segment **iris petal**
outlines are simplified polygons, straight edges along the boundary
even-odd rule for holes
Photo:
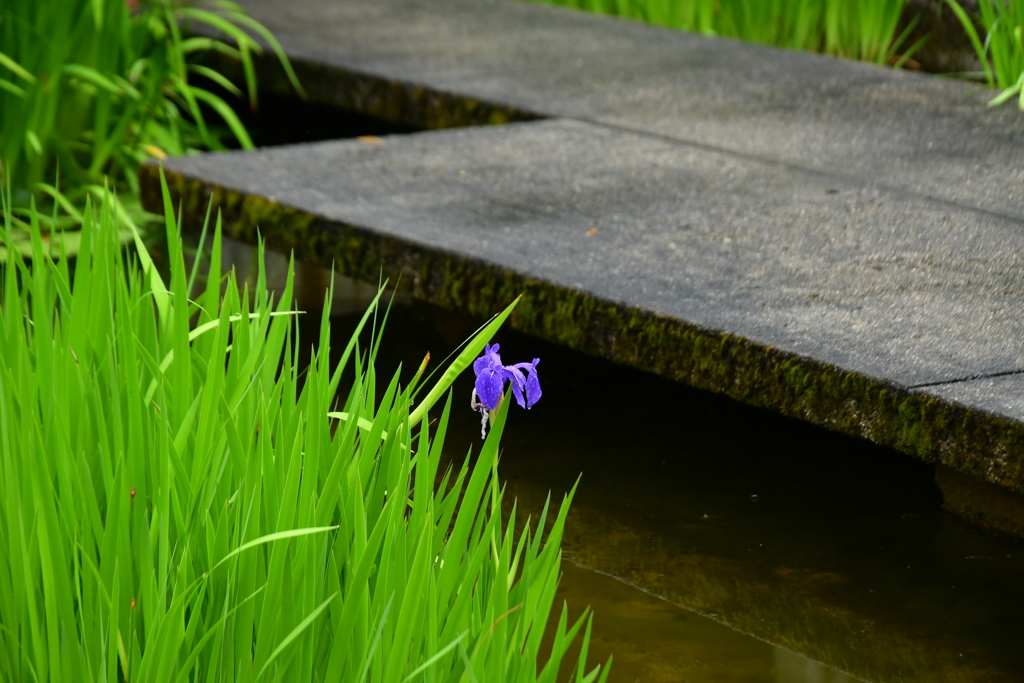
[[[485,369],[492,368],[496,365],[500,367],[500,356],[497,354],[498,344],[493,345],[487,344],[481,357],[475,359],[473,366],[475,374],[479,376]]]
[[[530,372],[526,384],[526,388],[527,408],[531,407],[541,398],[542,393],[536,372]]]
[[[505,368],[507,375],[511,382],[513,394],[519,406],[525,408],[526,406],[524,401],[523,392],[526,383],[522,375],[521,371],[514,367],[509,368]]]
[[[500,367],[496,369],[488,369],[478,375],[475,383],[475,387],[480,400],[489,410],[494,410],[498,404],[501,396],[503,384],[503,377]]]
[[[534,358],[531,364],[522,364],[528,375],[526,382],[526,386],[527,408],[531,407],[542,397],[542,391],[540,387],[538,373],[537,375],[536,366],[539,362],[540,358]]]
[[[475,375],[478,376],[487,368],[490,366],[490,362],[487,356],[482,356],[474,360],[473,367]]]

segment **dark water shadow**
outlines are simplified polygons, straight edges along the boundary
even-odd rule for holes
[[[256,147],[276,146],[364,136],[377,136],[417,132],[416,128],[400,125],[354,111],[326,104],[302,100],[292,95],[281,95],[269,90],[258,90],[257,105],[254,109],[246,99],[240,99],[208,79],[194,78],[194,84],[216,94],[228,104],[242,123]],[[216,113],[204,105],[204,114],[211,128],[221,133],[220,138],[228,148],[236,149],[241,147]]]

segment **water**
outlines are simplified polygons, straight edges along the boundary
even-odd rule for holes
[[[707,617],[669,602],[613,577],[581,566],[571,561],[563,562],[563,578],[557,597],[570,605],[570,615],[577,616],[583,606],[590,606],[596,615],[588,660],[595,663],[606,661],[609,655],[614,655],[611,681],[658,683],[696,682],[735,683],[854,683],[858,679],[783,647],[773,645],[729,628]]]
[[[508,330],[499,337],[506,363],[537,357],[545,395],[532,411],[511,410],[499,471],[521,512],[538,513],[549,491],[556,500],[583,474],[563,542],[567,557],[561,594],[576,614],[589,604],[595,608],[593,662],[615,653],[612,681],[835,683],[856,680],[954,683],[1024,680],[1024,624],[1019,616],[1024,600],[1024,543],[975,528],[941,511],[942,495],[934,482],[934,468],[899,454],[624,368]],[[480,323],[399,297],[389,319],[378,367],[386,375],[401,362],[409,376],[428,350],[437,363]],[[454,388],[465,409],[455,410],[447,442],[455,462],[480,438],[478,416],[468,408],[472,377],[464,377]],[[375,288],[342,280],[331,326],[340,347]],[[299,275],[300,306],[307,312],[303,338],[313,339],[327,273],[307,267]],[[235,244],[226,255],[241,268],[252,248]],[[282,258],[270,263],[271,281],[283,272]]]

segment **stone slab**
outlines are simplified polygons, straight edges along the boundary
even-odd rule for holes
[[[446,117],[432,117],[424,105],[393,112],[380,104],[406,86],[412,99],[432,93],[441,100],[461,99],[473,107],[483,103],[505,108],[504,113],[574,118],[670,138],[733,153],[739,157],[777,162],[818,171],[838,183],[851,179],[1019,218],[1024,217],[1024,119],[1013,107],[985,108],[991,92],[962,82],[817,55],[701,36],[518,0],[273,0],[246,0],[245,8],[274,31],[317,97],[328,97],[339,79],[364,76],[358,96],[344,95],[346,105],[404,118],[403,123],[445,126]]]
[[[547,338],[944,463],[1017,490],[1024,490],[1024,421],[997,414],[972,396],[944,396],[930,384],[1024,369],[1023,230],[1013,219],[848,178],[843,181],[809,170],[576,120],[552,120],[388,137],[376,146],[353,140],[174,159],[165,162],[175,194],[184,201],[187,222],[201,221],[210,198],[224,211],[227,229],[238,238],[254,240],[257,226],[273,245],[364,278],[400,274],[416,295],[468,313],[488,315],[522,292],[528,293],[511,323]],[[150,166],[143,171],[144,201],[153,210],[160,204],[156,171]]]
[[[925,392],[943,399],[977,407],[1014,421],[1024,422],[1024,375],[1019,371],[990,377],[983,377],[965,381],[945,383],[924,388]]]

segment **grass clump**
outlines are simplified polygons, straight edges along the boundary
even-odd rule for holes
[[[897,30],[900,17],[906,5],[906,0],[542,0],[555,4],[635,19],[672,28],[694,31],[788,48],[822,52],[841,57],[900,66],[923,44],[923,39],[907,47],[906,42],[916,24],[916,19],[897,36]]]
[[[980,36],[971,17],[956,0],[946,0],[960,21],[974,48],[983,70],[980,75],[990,87],[999,88],[1003,91],[990,102],[990,106],[997,106],[1017,97],[1020,108],[1024,111],[1024,3],[1014,0],[978,0],[978,17],[983,32]]]
[[[101,194],[106,177],[133,196],[138,194],[137,167],[147,158],[183,154],[194,149],[221,149],[231,136],[243,147],[253,147],[243,124],[223,99],[194,83],[196,75],[216,83],[240,97],[244,94],[221,74],[201,64],[201,55],[212,50],[241,60],[246,76],[250,105],[255,106],[256,83],[252,55],[264,49],[246,31],[259,35],[277,51],[286,70],[298,89],[291,67],[273,36],[235,4],[221,0],[199,9],[177,0],[4,0],[0,7],[0,161],[22,217],[27,214],[30,194],[48,195],[68,212],[63,224],[79,224],[85,193]],[[182,29],[202,27],[223,34],[227,40],[183,35]],[[59,170],[64,197],[49,183]]]
[[[564,605],[553,636],[542,645],[559,578],[560,542],[571,493],[557,514],[516,536],[515,516],[503,523],[496,467],[507,404],[477,456],[435,483],[449,417],[451,395],[433,426],[426,415],[510,313],[510,307],[481,330],[415,407],[416,385],[403,388],[396,372],[382,394],[375,391],[377,334],[361,353],[358,336],[376,309],[376,300],[334,365],[330,361],[329,300],[309,367],[300,371],[291,275],[278,303],[267,292],[262,264],[254,294],[214,271],[191,300],[199,265],[187,273],[173,213],[165,213],[171,275],[167,287],[144,250],[125,256],[108,194],[97,209],[85,205],[81,249],[74,265],[44,242],[33,214],[30,264],[12,249],[0,281],[0,586],[0,679],[7,681],[351,681],[356,682],[555,681],[571,640],[582,638],[582,653],[570,676],[577,683],[606,679],[608,667],[585,670],[590,618],[568,624]],[[344,372],[355,377],[342,406],[334,402]],[[212,264],[220,264],[220,222],[212,238]],[[6,243],[12,226],[6,209],[0,240]]]

